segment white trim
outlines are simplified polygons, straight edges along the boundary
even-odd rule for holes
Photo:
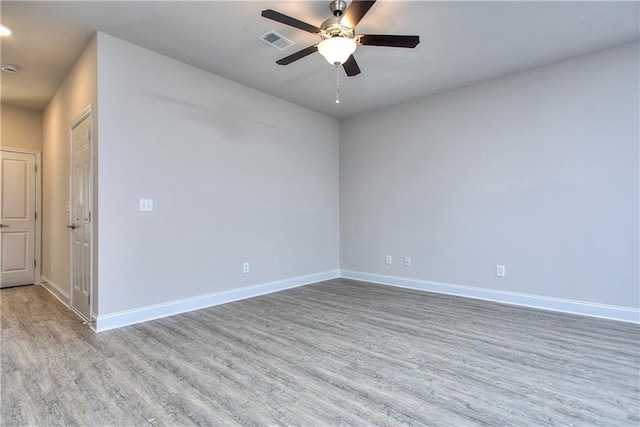
[[[67,307],[70,307],[70,298],[68,293],[61,289],[59,285],[58,285],[50,279],[43,275],[41,277],[41,281],[40,285],[42,286]]]
[[[331,270],[324,272],[291,278],[174,301],[98,316],[92,313],[92,326],[96,332],[100,332],[125,326],[240,300],[259,296],[336,278],[345,278],[392,286],[491,301],[500,303],[615,320],[633,323],[640,323],[640,310],[632,308],[615,306],[512,292],[415,279],[346,270]],[[68,295],[57,286],[43,276],[43,280],[68,299]],[[67,305],[63,299],[45,285],[57,298]]]
[[[96,328],[97,320],[97,316],[95,313],[91,313],[91,319],[89,323],[89,327],[91,328],[93,332],[97,332]]]
[[[35,155],[40,154],[40,151],[36,150],[20,148],[13,147],[9,146],[3,146],[0,146],[1,151],[9,151],[18,153],[29,154],[33,154]]]
[[[36,211],[37,217],[36,221],[35,252],[36,265],[35,274],[35,278],[41,277],[42,269],[42,216],[42,170],[41,153],[36,151],[36,167],[37,167],[35,179],[36,179]]]
[[[386,285],[465,297],[527,307],[601,318],[640,324],[640,310],[635,308],[615,306],[572,300],[497,290],[430,281],[346,270],[340,270],[340,277]]]
[[[104,315],[97,315],[95,326],[96,333],[116,328],[174,315],[213,306],[272,293],[284,290],[327,280],[339,278],[339,269],[276,281],[215,293],[153,305]]]

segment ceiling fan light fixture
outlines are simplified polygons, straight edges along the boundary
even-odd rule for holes
[[[323,40],[318,46],[318,50],[329,63],[333,65],[339,65],[344,63],[356,49],[357,45],[354,39],[345,37],[336,36]]]

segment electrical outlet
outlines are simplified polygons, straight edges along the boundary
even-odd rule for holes
[[[505,266],[501,265],[496,265],[496,276],[499,277],[505,277]]]
[[[411,258],[406,256],[404,258],[404,266],[406,267],[410,267],[411,265]]]
[[[149,199],[140,199],[140,206],[139,211],[143,212],[148,212],[153,211],[153,200]]]
[[[51,263],[50,274],[53,275],[54,273],[54,263]]]
[[[391,265],[392,263],[392,256],[390,255],[386,255],[385,259],[385,263],[388,265]]]
[[[243,273],[249,273],[250,269],[250,266],[248,262],[244,262],[246,263],[243,263]]]

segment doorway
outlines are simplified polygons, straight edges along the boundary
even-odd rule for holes
[[[34,284],[39,283],[40,271],[40,164],[41,160],[40,153],[36,151],[4,147],[0,151],[0,175],[1,179],[0,198],[0,288]]]
[[[92,224],[93,178],[92,158],[93,148],[93,115],[92,108],[90,105],[82,114],[71,123],[70,128],[71,139],[70,186],[70,222],[68,226],[70,232],[71,262],[71,307],[84,318],[89,321],[91,317],[92,308],[93,270],[93,228]]]

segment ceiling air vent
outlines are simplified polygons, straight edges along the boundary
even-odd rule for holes
[[[272,30],[264,34],[259,37],[260,40],[268,44],[281,51],[286,49],[295,44],[294,42],[288,39],[282,35]]]

